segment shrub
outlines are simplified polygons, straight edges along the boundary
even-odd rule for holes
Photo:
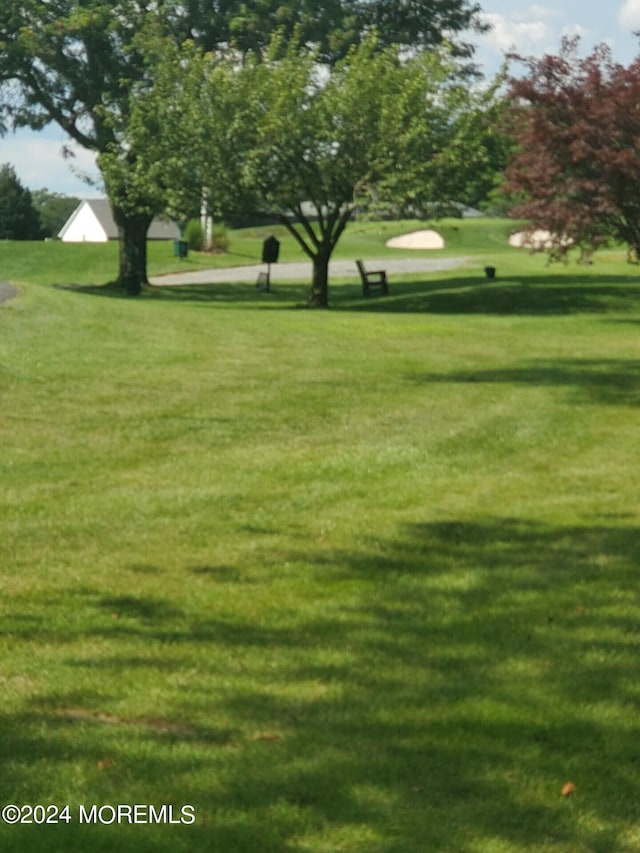
[[[188,221],[184,231],[184,235],[183,239],[188,243],[190,249],[196,251],[201,251],[204,246],[204,234],[202,225],[199,219],[194,218]]]
[[[211,232],[210,249],[212,252],[219,253],[227,253],[230,245],[227,227],[222,221],[218,223],[213,223]]]

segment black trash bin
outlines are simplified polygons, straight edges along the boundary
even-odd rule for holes
[[[492,266],[486,266],[484,269],[486,276],[488,280],[494,280],[496,276],[496,268]]]

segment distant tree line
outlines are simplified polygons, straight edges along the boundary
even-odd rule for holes
[[[0,167],[0,240],[40,240],[55,237],[78,204],[79,199],[50,191],[45,188],[32,192],[23,186],[17,176],[14,168],[10,164],[6,163]]]

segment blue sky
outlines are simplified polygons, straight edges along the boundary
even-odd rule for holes
[[[545,0],[535,3],[507,0],[479,0],[485,17],[493,26],[492,32],[482,37],[475,37],[477,48],[476,58],[489,77],[500,65],[505,52],[513,48],[526,55],[539,55],[549,52],[557,52],[562,34],[579,34],[585,53],[599,41],[609,44],[617,61],[628,65],[640,52],[640,40],[633,36],[633,30],[640,30],[640,0]],[[52,125],[37,134],[24,130],[0,139],[0,163],[12,163],[22,184],[33,190],[45,187],[52,191],[83,197],[102,195],[99,188],[89,186],[80,179],[77,172],[97,175],[92,156],[75,145],[76,157],[69,162],[62,158],[62,148],[68,141],[61,130]]]
[[[503,52],[515,46],[519,52],[529,55],[557,52],[562,35],[579,35],[585,52],[601,41],[609,44],[617,61],[627,64],[633,60],[640,51],[640,41],[632,35],[635,30],[640,30],[640,0],[548,0],[532,3],[520,3],[513,0],[479,0],[486,18],[493,26],[492,33],[478,39],[478,57],[486,68],[491,68],[493,63],[498,62]]]

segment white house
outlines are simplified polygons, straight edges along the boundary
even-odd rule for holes
[[[57,236],[64,242],[107,242],[118,238],[117,228],[107,199],[86,199],[81,202],[71,215]],[[150,226],[147,237],[151,240],[176,240],[179,236],[178,226],[174,223],[165,220],[155,219]]]

